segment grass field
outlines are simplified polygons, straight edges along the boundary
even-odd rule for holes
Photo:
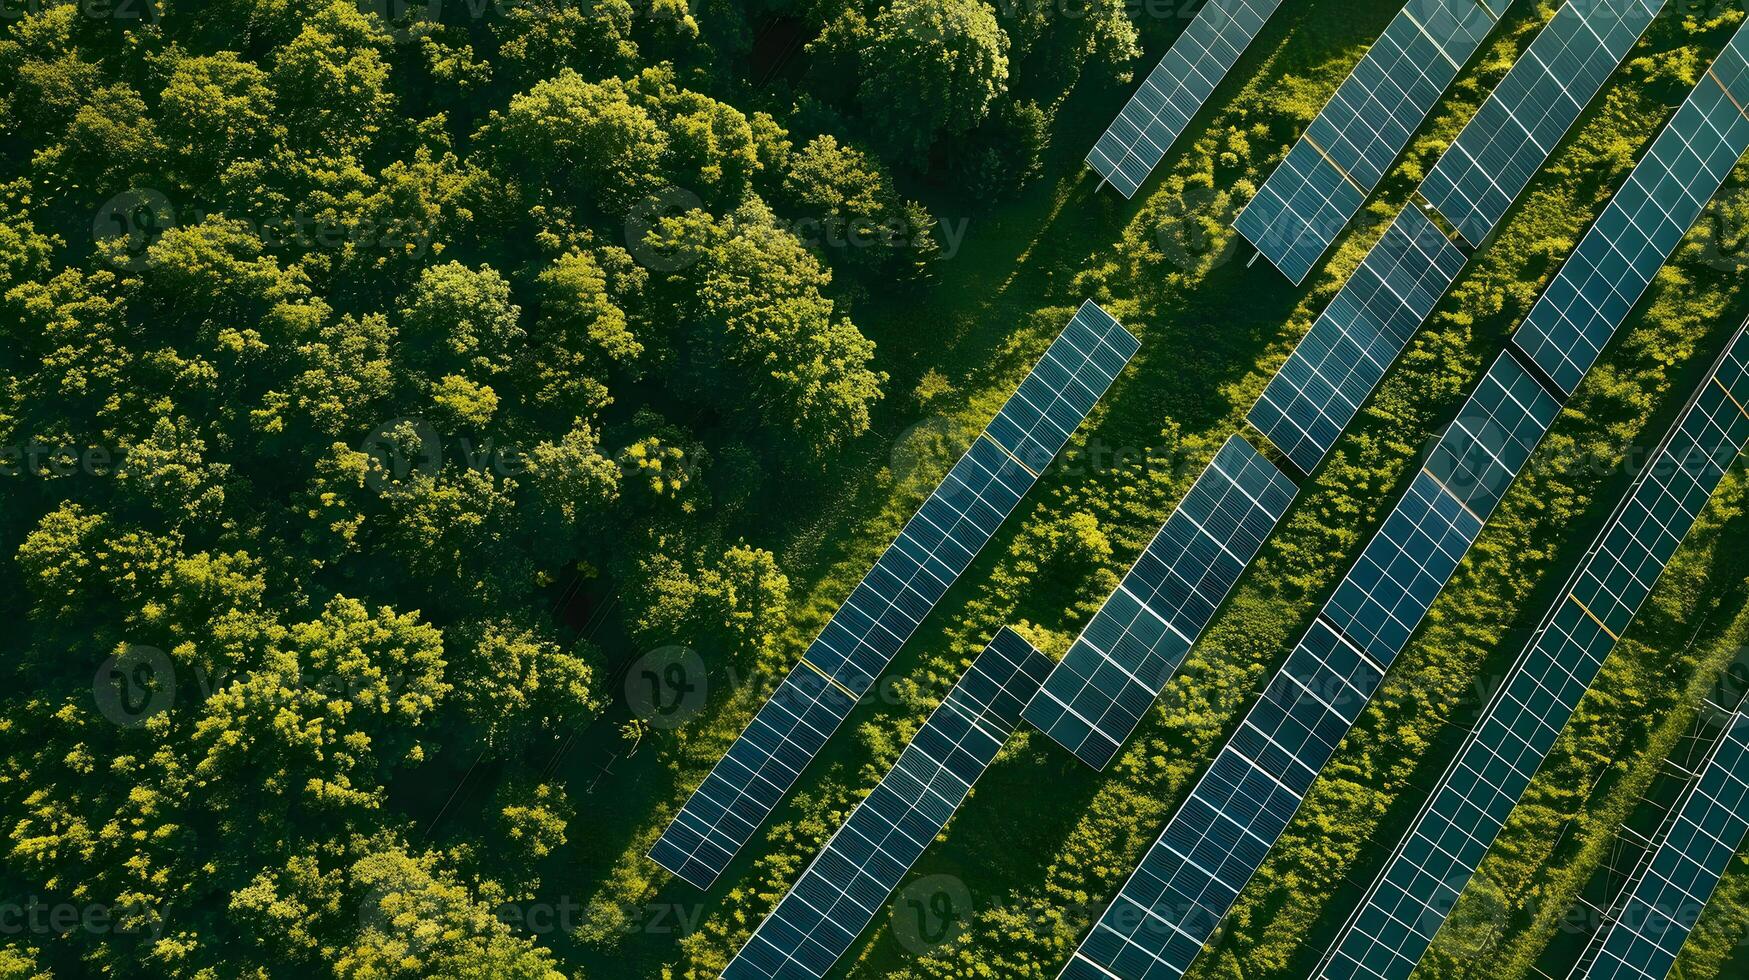
[[[1385,184],[1364,221],[1300,291],[1226,237],[1182,266],[1182,201],[1231,212],[1235,186],[1262,181],[1298,124],[1293,105],[1320,103],[1398,6],[1391,0],[1367,0],[1332,18],[1313,5],[1287,5],[1133,203],[1099,188],[1079,160],[1128,90],[1083,85],[1060,114],[1044,181],[994,214],[941,188],[913,188],[941,218],[967,218],[966,243],[922,296],[866,303],[857,315],[894,379],[874,436],[859,444],[827,499],[797,501],[798,520],[765,538],[809,603],[778,656],[711,677],[710,709],[680,730],[651,736],[627,757],[611,712],[566,753],[565,780],[612,806],[583,805],[546,887],[593,910],[564,953],[596,975],[707,976],[720,967],[998,624],[1027,623],[1046,652],[1060,653],[1244,410],[1410,189],[1549,11],[1520,2]],[[1623,71],[1599,99],[1319,473],[1136,737],[1106,773],[1092,773],[1035,733],[1019,737],[907,880],[892,923],[879,920],[842,964],[849,976],[932,975],[1050,976],[1152,836],[1398,491],[1403,476],[1683,91],[1655,89]],[[1688,249],[1635,314],[1505,504],[1242,901],[1198,976],[1300,976],[1310,967],[1409,818],[1561,578],[1627,481],[1619,463],[1633,445],[1654,442],[1749,304],[1738,282],[1702,265]],[[779,676],[952,459],[954,447],[899,440],[916,423],[944,415],[975,432],[1083,297],[1097,299],[1143,340],[1141,352],[1059,461],[894,662],[892,695],[859,709],[715,887],[703,895],[650,867],[641,853],[758,704],[743,685],[747,673]],[[1573,800],[1569,787],[1532,786],[1533,813],[1507,827],[1499,872],[1483,867],[1514,913],[1487,937],[1449,930],[1422,968],[1430,976],[1525,976],[1571,891],[1597,868],[1630,787],[1656,767],[1690,695],[1741,636],[1744,524],[1730,483],[1600,683],[1669,684],[1645,700],[1593,692],[1550,765],[1564,779],[1570,755],[1617,772],[1613,788]],[[1036,557],[1066,517],[1092,514],[1110,547],[1048,563]],[[1669,14],[1652,31],[1652,51],[1695,45],[1704,64],[1724,35],[1690,35]],[[1595,446],[1612,465],[1579,475],[1561,470],[1562,452]],[[949,378],[954,391],[925,407],[906,395],[928,371]],[[1740,861],[1708,916],[1724,920],[1749,884]],[[1585,828],[1549,851],[1539,835],[1570,819]],[[1256,162],[1229,165],[1221,154],[1242,137]],[[1718,954],[1684,976],[1730,975]],[[1146,39],[1150,66],[1173,30]],[[1649,703],[1673,713],[1660,724],[1642,714]],[[1661,675],[1640,677],[1640,658]]]

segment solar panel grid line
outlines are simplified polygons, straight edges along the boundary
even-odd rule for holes
[[[1026,711],[1027,720],[1091,767],[1103,768],[1132,733],[1281,518],[1297,491],[1285,475],[1239,436],[1232,436],[1223,444],[1066,653]]]
[[[1664,0],[1590,0],[1563,3],[1421,183],[1420,192],[1457,230],[1467,243],[1479,246],[1546,160],[1662,8]]]
[[[1415,207],[1407,207],[1395,219],[1274,376],[1248,414],[1247,421],[1273,443],[1302,474],[1312,473],[1459,274],[1467,258],[1438,227]]]
[[[1414,207],[1405,208],[1272,379],[1247,418],[1303,472],[1308,474],[1331,448],[1440,298],[1451,287],[1467,258]],[[1470,242],[1482,243],[1601,86],[1662,7],[1662,0],[1602,0],[1603,4],[1565,3],[1537,36],[1422,183],[1419,193]],[[1403,302],[1390,319],[1368,318],[1366,301],[1379,295],[1379,283],[1403,282],[1409,275],[1390,264],[1401,255],[1403,238],[1424,244],[1412,269],[1426,289],[1424,303]],[[1521,125],[1525,104],[1546,107],[1536,126],[1547,132],[1545,140],[1510,140],[1497,136],[1503,127]],[[1613,46],[1587,50],[1583,59],[1568,57],[1576,38],[1594,38],[1593,22],[1608,23]],[[1475,185],[1511,171],[1511,186],[1488,198]],[[1542,86],[1561,92],[1562,100],[1547,99]],[[1563,71],[1543,70],[1541,65],[1562,65]],[[1566,77],[1585,78],[1584,86]]]
[[[1749,146],[1749,116],[1738,108],[1749,96],[1749,37],[1740,28],[1666,125],[1566,261],[1512,338],[1514,342],[1553,383],[1570,394],[1665,262]]]
[[[1208,0],[1150,73],[1090,151],[1085,162],[1127,198],[1132,197],[1276,9],[1281,0]]]
[[[1749,833],[1749,714],[1740,710],[1731,714],[1694,782],[1680,798],[1650,857],[1643,862],[1607,930],[1572,975],[1580,980],[1619,980],[1624,977],[1661,980],[1668,974],[1688,936],[1716,888],[1722,874]]]
[[[1749,415],[1738,414],[1729,400],[1734,387],[1749,393],[1749,332],[1740,327],[1592,542],[1404,835],[1321,961],[1317,975],[1328,980],[1355,977],[1400,980],[1412,971],[1585,693],[1726,470],[1749,441]]]
[[[1234,221],[1234,227],[1295,284],[1301,284],[1364,203],[1498,20],[1491,10],[1470,0],[1414,0],[1406,4],[1339,86],[1284,159]],[[1334,182],[1324,168],[1341,177]]]
[[[695,886],[708,889],[745,843],[939,600],[968,567],[1138,349],[1138,341],[1092,301],[1083,303],[1001,408],[839,607],[787,676],[685,803],[649,852],[653,861]]]
[[[1088,976],[1093,968],[1123,980],[1181,976],[1191,964],[1299,808],[1314,781],[1380,685],[1385,671],[1410,638],[1557,415],[1561,404],[1508,349],[1497,358],[1430,451],[1426,468],[1418,472],[1298,643],[1252,705],[1066,966],[1063,976]],[[1438,487],[1430,472],[1461,481],[1455,490]],[[1156,918],[1173,929],[1142,928]],[[1152,913],[1137,920],[1134,907]]]
[[[722,975],[729,980],[769,980],[823,977],[846,952],[925,849],[936,839],[1018,724],[1021,707],[1036,693],[1050,667],[1050,660],[1011,630],[1003,626],[952,687],[871,792],[854,807],[725,968]]]

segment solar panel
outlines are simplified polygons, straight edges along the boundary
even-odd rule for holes
[[[1136,340],[1097,305],[1086,301],[982,433],[851,593],[776,692],[700,785],[650,851],[651,859],[697,887],[708,887],[767,816],[856,701],[868,691],[899,649],[995,532],[1140,346]]]
[[[1512,356],[1502,353],[1436,445],[1404,497],[1339,586],[1323,612],[1335,626],[1385,666],[1400,651],[1556,415],[1560,404]]]
[[[1414,0],[1400,11],[1234,222],[1236,227],[1271,262],[1297,284],[1304,279],[1382,179],[1413,134],[1493,27],[1497,16],[1478,0]]]
[[[765,980],[824,977],[872,920],[914,862],[941,831],[1017,725],[1023,707],[1038,690],[1052,662],[1006,626],[1000,630],[922,726],[878,785],[858,804],[740,950],[721,976],[729,980]]]
[[[1323,761],[1329,757],[1380,678],[1375,666],[1320,619],[1295,649],[1286,664],[1084,940],[1061,974],[1065,978],[1145,980],[1180,977],[1203,947],[1275,839],[1286,826]]]
[[[1184,974],[1286,826],[1316,777],[1374,692],[1385,670],[1403,646],[1558,412],[1559,404],[1510,353],[1502,353],[1437,442],[1428,460],[1262,696],[1252,707],[1064,970],[1064,977],[1174,978]]]
[[[1234,64],[1279,4],[1280,0],[1208,0],[1096,143],[1086,161],[1127,198],[1132,196]]]
[[[1103,768],[1133,731],[1290,504],[1296,491],[1292,483],[1242,438],[1230,437],[1047,679],[1039,696],[1027,706],[1026,719],[1090,766]]]
[[[1466,241],[1478,247],[1499,221],[1660,10],[1665,0],[1587,0],[1564,3],[1521,56],[1421,184],[1420,194],[1457,228]]]
[[[1657,847],[1605,935],[1596,957],[1581,975],[1582,980],[1659,980],[1668,974],[1692,928],[1749,829],[1749,714],[1739,711],[1732,715],[1694,785],[1684,796]]]
[[[1302,473],[1310,473],[1333,445],[1464,266],[1465,256],[1426,215],[1412,207],[1403,210],[1273,377],[1247,417]]]
[[[1661,267],[1749,146],[1749,36],[1739,30],[1653,143],[1539,299],[1512,339],[1550,379],[1570,394]]]
[[[1749,439],[1749,347],[1749,332],[1740,329],[1586,553],[1416,819],[1325,958],[1320,977],[1395,980],[1409,976],[1588,688],[1728,468]]]

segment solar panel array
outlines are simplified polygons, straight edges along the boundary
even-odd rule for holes
[[[1436,225],[1412,206],[1402,211],[1275,375],[1247,417],[1301,472],[1310,473],[1339,437],[1465,264],[1466,258]]]
[[[1412,207],[1404,209],[1289,357],[1250,412],[1249,420],[1307,474],[1324,457],[1460,272],[1467,258],[1427,217]],[[1558,10],[1422,184],[1421,193],[1473,243],[1484,239],[1597,91],[1609,70],[1632,46],[1627,31],[1642,31],[1663,0],[1575,0]],[[1555,100],[1546,86],[1552,77],[1570,76]],[[1523,144],[1514,144],[1514,131],[1527,134]],[[1500,158],[1513,153],[1510,165]]]
[[[1207,99],[1277,7],[1281,0],[1208,0],[1089,152],[1087,163],[1128,198],[1132,196]]]
[[[1394,18],[1235,221],[1235,227],[1295,283],[1300,283],[1361,207],[1417,129],[1493,27],[1498,17],[1479,0],[1412,0]]]
[[[1749,439],[1749,335],[1740,329],[1581,561],[1411,827],[1326,956],[1320,977],[1400,979],[1411,973],[1601,667],[1725,473]]]
[[[1297,491],[1292,483],[1242,438],[1230,437],[1047,679],[1040,694],[1027,708],[1025,718],[1089,765],[1102,769],[1133,731],[1283,514]]]
[[[1401,649],[1560,409],[1559,402],[1508,352],[1499,357],[1437,442],[1423,468],[1284,664],[1063,970],[1064,977],[1173,978],[1183,975],[1286,826],[1325,763],[1373,694],[1390,663]]]
[[[1509,208],[1662,7],[1665,0],[1582,0],[1563,4],[1421,183],[1420,194],[1454,225],[1467,242],[1478,247]]]
[[[1749,146],[1749,36],[1739,30],[1700,81],[1546,289],[1514,336],[1514,342],[1564,391],[1571,393],[1619,325]]]
[[[1581,977],[1587,980],[1660,980],[1668,974],[1681,948],[1729,862],[1749,831],[1749,714],[1734,712],[1698,779],[1680,803],[1673,820],[1602,941],[1598,954]]]
[[[650,851],[651,859],[701,889],[716,879],[924,618],[1006,518],[1138,348],[1138,342],[1096,304],[1085,302],[987,427],[884,552],[760,711],[689,799]]]
[[[873,791],[858,804],[721,974],[729,980],[767,980],[823,977],[863,931],[922,852],[937,837],[1017,725],[1024,705],[1035,695],[1051,666],[1051,660],[1004,626],[935,709]]]

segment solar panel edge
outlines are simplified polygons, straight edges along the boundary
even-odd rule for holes
[[[1009,626],[1002,625],[960,675],[902,749],[897,760],[851,808],[815,854],[775,902],[725,967],[721,977],[731,980],[747,977],[788,976],[792,973],[761,974],[755,965],[737,967],[769,922],[784,908],[786,901],[822,863],[850,828],[868,802],[894,779],[914,747],[927,740],[925,733],[936,731],[938,718],[956,716],[997,745],[966,786],[965,795],[951,808],[922,847],[927,848],[940,835],[971,793],[972,786],[986,771],[1019,724],[1018,716],[1011,724],[1000,718],[989,719],[989,710],[981,711],[978,718],[970,718],[954,699],[979,679],[997,682],[998,689],[994,696],[1008,696],[1024,704],[1035,695],[1049,669],[1050,659]],[[844,955],[874,918],[872,913],[853,930],[840,925],[841,930],[850,934],[843,948],[835,953],[833,963]],[[783,966],[795,965],[804,977],[823,976],[792,959],[784,962]],[[1014,669],[997,672],[990,667],[996,660]],[[900,881],[915,863],[914,859],[898,872]],[[1005,647],[1014,647],[1019,660],[1013,661]],[[900,883],[893,881],[887,895]],[[825,948],[816,938],[815,945]]]
[[[1511,682],[1537,654],[1539,641],[1560,613],[1568,595],[1587,574],[1594,559],[1622,516],[1632,508],[1639,492],[1658,469],[1657,462],[1666,455],[1713,380],[1735,352],[1749,357],[1749,322],[1744,323],[1732,337],[1648,458],[1648,463],[1619,500],[1560,589],[1557,596],[1487,702],[1474,725],[1456,751],[1388,857],[1320,959],[1313,975],[1327,978],[1329,968],[1339,954],[1355,958],[1354,952],[1342,950],[1359,919],[1364,915],[1412,841],[1474,745],[1479,743],[1488,722],[1510,696]],[[1378,980],[1387,980],[1387,975],[1380,971]],[[1658,567],[1661,576],[1667,562]],[[1484,844],[1491,848],[1492,836]],[[1548,757],[1545,752],[1537,766]]]
[[[1454,0],[1461,11],[1485,10],[1488,23],[1458,61],[1413,14],[1416,3],[1408,3],[1396,14],[1335,89],[1232,224],[1277,270],[1299,287],[1319,264],[1406,150],[1413,137],[1472,60],[1500,18],[1490,7],[1465,0]],[[1399,121],[1400,136],[1393,141],[1386,140],[1381,127],[1375,126],[1369,134],[1373,142],[1391,146],[1390,159],[1382,164],[1356,158],[1343,167],[1338,146],[1321,146],[1311,135],[1321,126],[1334,132],[1344,144],[1354,142],[1348,122],[1331,122],[1334,109],[1370,126],[1375,121],[1358,107],[1368,105],[1373,95],[1369,90],[1358,100],[1349,89],[1351,83],[1366,90],[1368,76],[1393,77],[1382,61],[1395,55],[1409,56],[1409,46],[1397,42],[1396,34],[1407,34],[1411,43],[1417,34],[1435,47],[1453,68],[1449,76],[1415,117]],[[1353,189],[1339,208],[1332,196],[1323,201],[1342,220],[1322,224],[1293,206],[1312,185],[1308,173],[1289,167],[1289,159],[1305,144],[1339,179],[1331,183]],[[1246,220],[1251,205],[1267,193],[1283,205],[1277,220],[1255,228],[1246,227],[1267,219]],[[1356,175],[1362,162],[1375,173]],[[1294,182],[1291,186],[1277,186],[1277,177]],[[1406,22],[1414,31],[1398,28]],[[1306,243],[1315,243],[1315,253]],[[1272,238],[1275,231],[1286,233]]]
[[[1465,143],[1464,136],[1484,115],[1489,103],[1494,102],[1501,91],[1507,88],[1513,74],[1523,65],[1527,71],[1534,70],[1526,60],[1526,56],[1540,52],[1538,45],[1545,35],[1558,39],[1551,31],[1565,11],[1574,11],[1574,16],[1585,17],[1578,4],[1569,2],[1562,4],[1527,47],[1524,54],[1517,60],[1504,78],[1497,84],[1474,116],[1470,119],[1423,180],[1418,190],[1422,195],[1458,232],[1463,239],[1474,248],[1480,248],[1504,215],[1528,187],[1530,181],[1526,181],[1507,199],[1505,208],[1472,240],[1463,221],[1453,218],[1448,212],[1453,209],[1442,205],[1433,196],[1426,193],[1426,186],[1442,168],[1451,151],[1458,150],[1475,161],[1478,167],[1482,166],[1479,157],[1471,153]],[[1570,114],[1567,123],[1537,166],[1530,169],[1534,177],[1554,151],[1571,133],[1585,107],[1591,103],[1607,82],[1607,73],[1580,104],[1579,108]],[[1667,0],[1631,0],[1632,6],[1644,11],[1650,8],[1644,22],[1623,50],[1613,61],[1617,70],[1639,38],[1643,36],[1665,4]],[[1459,182],[1454,178],[1446,178],[1455,195]],[[1508,108],[1509,118],[1515,118],[1517,114]]]
[[[1175,810],[1153,845],[1146,851],[1142,860],[1113,897],[1112,904],[1108,905],[1107,912],[1111,909],[1141,872],[1141,866],[1152,855],[1154,848],[1162,844],[1186,816],[1192,803],[1198,801],[1202,788],[1221,763],[1229,754],[1229,750],[1237,757],[1253,766],[1259,773],[1270,776],[1256,760],[1245,760],[1238,749],[1232,748],[1260,706],[1266,702],[1278,676],[1285,676],[1286,668],[1300,650],[1308,649],[1307,644],[1321,627],[1333,637],[1349,647],[1356,656],[1358,665],[1363,662],[1372,668],[1376,676],[1370,681],[1371,689],[1365,691],[1355,690],[1361,697],[1359,704],[1354,710],[1352,719],[1328,705],[1324,706],[1346,722],[1342,732],[1335,736],[1335,742],[1330,745],[1330,753],[1334,751],[1377,690],[1377,686],[1390,666],[1395,653],[1381,664],[1370,654],[1369,646],[1350,634],[1343,626],[1341,619],[1328,616],[1327,612],[1344,585],[1340,583],[1325,607],[1314,618],[1306,633],[1294,647],[1280,668],[1272,674],[1270,683],[1264,687],[1264,694],[1251,702],[1238,724],[1214,756],[1214,761],[1199,777],[1188,794]],[[1309,782],[1306,790],[1291,792],[1292,804],[1284,820],[1280,821],[1283,827],[1267,839],[1253,830],[1250,835],[1265,845],[1260,854],[1245,872],[1244,881],[1236,885],[1223,881],[1223,886],[1234,892],[1234,896],[1209,924],[1211,932],[1231,909],[1232,904],[1256,874],[1279,838],[1280,833],[1289,825],[1304,803],[1310,788]],[[1547,418],[1540,419],[1529,414],[1531,409],[1526,406],[1526,420],[1539,422],[1540,433],[1530,443],[1522,459],[1511,470],[1511,482],[1515,480],[1532,453],[1546,435],[1549,426],[1560,407],[1560,400],[1542,390],[1539,383],[1537,389],[1551,405],[1542,406]],[[1503,350],[1460,408],[1455,418],[1462,418],[1497,369],[1506,364],[1522,373],[1525,367],[1507,350]],[[1415,481],[1422,474],[1418,473],[1416,478],[1410,481],[1410,489],[1394,503],[1389,514],[1369,541],[1367,547],[1343,576],[1343,583],[1347,583],[1365,557],[1373,542],[1381,537],[1392,516],[1396,515],[1413,488]],[[1433,592],[1435,599],[1449,582],[1450,578],[1474,544],[1486,522],[1477,517],[1477,530],[1467,541],[1462,552],[1456,558],[1452,572],[1447,574],[1444,580],[1439,582]],[[1086,956],[1084,952],[1101,926],[1097,923],[1077,948],[1075,955]],[[1171,968],[1181,973],[1188,969],[1202,948],[1200,944],[1182,964],[1172,964]],[[1405,637],[1404,644],[1418,631],[1425,619],[1426,609],[1423,609]],[[1130,980],[1130,978],[1114,971],[1115,964],[1099,964],[1119,980]],[[1441,443],[1457,429],[1455,423],[1447,427],[1441,438]],[[1314,779],[1321,774],[1327,759],[1314,768]],[[1066,969],[1060,976],[1068,975]],[[1318,653],[1309,654],[1316,658]],[[1203,943],[1208,939],[1204,935]]]
[[[1192,121],[1280,5],[1281,0],[1208,0],[1152,67],[1098,139],[1083,161],[1130,200]],[[1232,54],[1211,78],[1196,70],[1197,81],[1206,91],[1194,95],[1187,109],[1171,101],[1173,96],[1189,90],[1188,77],[1171,79],[1176,89],[1169,92],[1156,76],[1171,75],[1167,65],[1175,56],[1190,69],[1198,69],[1197,60],[1184,50],[1202,43],[1207,54],[1205,33],[1221,39]],[[1168,126],[1166,132],[1150,134],[1147,127],[1160,121],[1167,107],[1173,108],[1184,121]],[[1134,142],[1128,142],[1115,133],[1121,123],[1137,131]],[[1144,101],[1144,93],[1155,91],[1161,100],[1158,108],[1150,110]],[[1140,176],[1127,173],[1123,165],[1132,157],[1142,164]],[[1248,28],[1233,11],[1242,8],[1257,22]],[[1137,150],[1144,140],[1159,152],[1148,151],[1146,160]],[[1108,138],[1117,146],[1100,149]],[[1106,165],[1102,167],[1095,157],[1103,157]],[[1150,117],[1139,123],[1135,120],[1142,115]],[[1156,136],[1165,136],[1163,146]],[[1218,33],[1232,28],[1232,34]]]
[[[1405,206],[1290,352],[1247,413],[1246,420],[1303,475],[1310,477],[1374,394],[1389,371],[1457,279],[1469,258],[1424,214],[1412,203]],[[1333,352],[1341,341],[1361,346],[1355,338],[1363,324],[1341,321],[1342,314],[1371,306],[1353,294],[1365,288],[1370,276],[1389,286],[1393,262],[1389,246],[1401,229],[1401,237],[1417,252],[1432,260],[1426,269],[1443,278],[1425,309],[1413,307],[1392,287],[1395,309],[1413,316],[1413,323],[1405,322],[1402,338],[1391,334],[1391,359],[1375,372],[1368,371],[1364,390],[1354,391],[1356,406],[1336,405],[1334,398],[1343,388],[1327,378],[1307,346]],[[1321,436],[1296,419],[1292,411],[1308,396],[1306,389],[1293,387],[1292,372],[1317,378],[1332,389],[1314,422],[1328,422],[1331,433]],[[1434,255],[1420,245],[1430,232],[1438,238]],[[1278,404],[1282,388],[1293,388],[1289,401]],[[1339,425],[1333,410],[1340,408],[1344,416]],[[1383,269],[1374,267],[1375,255]],[[1421,224],[1412,231],[1405,226]],[[1324,335],[1335,330],[1334,338]],[[1267,417],[1273,411],[1279,418]]]
[[[941,485],[929,494],[907,522],[904,528],[886,546],[849,596],[842,602],[792,668],[792,673],[804,664],[824,675],[828,681],[842,688],[854,698],[865,692],[850,690],[839,677],[849,665],[848,654],[843,665],[829,669],[812,661],[809,656],[837,621],[839,616],[870,577],[882,568],[889,555],[898,548],[914,522],[918,521],[922,512],[948,485],[949,479],[955,471],[977,448],[978,440],[988,439],[1011,456],[1015,455],[989,436],[989,430],[1019,396],[1020,389],[1025,386],[1056,353],[1061,343],[1073,347],[1073,334],[1077,327],[1084,327],[1094,335],[1092,348],[1084,352],[1074,348],[1078,352],[1085,355],[1081,364],[1081,370],[1097,369],[1102,380],[1096,392],[1089,388],[1094,396],[1078,422],[1077,427],[1105,395],[1129,361],[1139,349],[1140,342],[1118,321],[1091,299],[1082,302],[1047,348],[1033,364],[1017,386],[1015,394],[1011,395],[975,440],[972,448],[967,450],[948,472]],[[646,852],[646,857],[677,876],[701,889],[709,888],[751,836],[737,841],[727,857],[718,862],[705,865],[714,871],[707,880],[699,878],[701,871],[691,870],[691,863],[699,860],[697,847],[687,853],[687,860],[681,863],[681,867],[671,867],[670,862],[665,859],[664,843],[677,847],[669,838],[693,804],[694,800],[717,773],[736,746],[746,739],[759,721],[760,713],[772,702],[768,700],[749,720],[725,752],[724,757],[717,762],[688,797],[664,831]],[[996,526],[987,531],[970,555],[973,560],[1010,514],[1011,511],[1000,514]],[[1109,370],[1102,369],[1092,356],[1100,350],[1101,345],[1109,349],[1116,359]],[[779,801],[786,795],[795,778],[799,777],[799,772],[793,775],[776,796]],[[1072,431],[1063,437],[1062,443],[1054,447],[1052,454],[1053,458],[1073,436]],[[1016,499],[1016,504],[1036,482],[1036,473],[1034,479],[1021,488]],[[755,830],[769,814],[770,807],[753,822]],[[909,631],[902,637],[898,637],[900,649],[911,636]],[[831,732],[825,733],[828,740],[843,719],[839,717]],[[690,833],[702,837],[706,835],[693,829]],[[1016,458],[1015,463],[1025,469],[1025,465]],[[813,758],[809,752],[809,762]],[[1028,468],[1029,475],[1034,472]]]
[[[1703,114],[1699,100],[1703,93],[1710,94],[1709,81],[1723,91],[1741,115],[1749,119],[1749,111],[1714,70],[1729,57],[1749,61],[1749,34],[1741,23],[1723,48],[1658,132],[1596,219],[1592,222],[1520,324],[1513,331],[1509,342],[1520,351],[1569,398],[1576,390],[1580,379],[1614,337],[1627,315],[1644,299],[1648,287],[1730,173],[1731,167],[1726,166],[1706,196],[1693,206],[1694,215],[1681,228],[1682,233],[1664,250],[1659,263],[1644,276],[1645,282],[1634,287],[1634,295],[1626,309],[1602,337],[1592,338],[1567,323],[1565,312],[1556,308],[1556,284],[1579,296],[1583,282],[1566,281],[1567,273],[1579,267],[1594,239],[1609,247],[1601,254],[1608,255],[1618,243],[1606,240],[1611,223],[1622,222],[1636,227],[1631,216],[1619,216],[1626,193],[1639,192],[1646,183],[1645,168],[1663,163],[1659,152],[1678,142],[1698,159],[1689,142],[1676,127],[1690,109]],[[1749,146],[1749,130],[1730,115],[1733,129],[1745,131],[1732,160],[1739,162]],[[1567,356],[1582,342],[1595,349],[1585,354],[1584,365]],[[1553,331],[1565,327],[1573,335],[1565,348],[1561,348]],[[1683,197],[1692,203],[1696,196],[1684,186]],[[1627,299],[1615,286],[1620,279],[1611,283],[1615,296]],[[1543,322],[1553,316],[1554,325]]]
[[[1703,910],[1715,892],[1721,876],[1690,855],[1684,855],[1705,873],[1708,881],[1705,895],[1695,895],[1684,886],[1666,878],[1668,883],[1699,903],[1698,907],[1680,910],[1676,916],[1659,909],[1639,894],[1661,856],[1671,849],[1674,833],[1711,773],[1721,771],[1717,767],[1727,765],[1745,768],[1745,773],[1726,777],[1742,783],[1749,774],[1749,740],[1744,739],[1749,730],[1749,710],[1740,707],[1731,712],[1699,770],[1697,777],[1684,791],[1670,811],[1669,818],[1655,836],[1653,848],[1645,855],[1621,897],[1619,906],[1610,910],[1614,917],[1596,941],[1595,951],[1587,950],[1573,973],[1573,980],[1605,979],[1598,972],[1612,940],[1621,933],[1629,908],[1637,901],[1647,906],[1680,930],[1679,940],[1673,949],[1658,949],[1668,961],[1656,973],[1643,959],[1629,965],[1641,978],[1662,978],[1669,972]],[[1744,831],[1749,831],[1749,814],[1732,814]],[[1734,749],[1734,759],[1721,764],[1720,757],[1727,748]],[[1738,834],[1738,839],[1731,848],[1732,854],[1741,849],[1745,836]],[[1723,844],[1728,843],[1709,831],[1708,839]],[[1613,962],[1627,964],[1626,958],[1618,954]],[[1699,829],[1701,821],[1689,819]]]
[[[1261,530],[1254,548],[1249,542],[1231,542],[1247,546],[1244,554],[1232,553],[1243,561],[1230,581],[1223,581],[1219,596],[1211,596],[1210,621],[1235,590],[1240,579],[1299,494],[1297,485],[1243,437],[1235,433],[1225,440],[1167,518],[1120,578],[1118,584],[1071,644],[1071,651],[1083,644],[1152,695],[1150,701],[1157,698],[1209,623],[1177,623],[1128,588],[1146,561],[1163,561],[1156,551],[1182,513],[1194,524],[1185,507],[1195,504],[1206,487],[1204,481],[1216,477],[1255,505],[1244,515],[1267,517],[1269,526]],[[1042,689],[1022,717],[1089,767],[1103,771],[1139,725],[1140,716],[1121,731],[1104,729],[1099,722],[1078,713],[1072,698],[1053,688],[1052,682],[1071,673],[1066,656],[1054,666]],[[1141,666],[1119,663],[1114,651],[1103,650],[1088,639],[1120,592],[1124,593],[1182,641],[1184,649],[1155,684],[1144,682],[1135,673]],[[1065,742],[1060,724],[1064,716],[1073,714],[1089,731],[1077,746]],[[1261,501],[1241,481],[1248,473],[1264,482],[1258,494],[1271,499]],[[1056,723],[1044,718],[1046,697],[1061,707]],[[1100,740],[1089,748],[1089,742],[1096,734]]]

